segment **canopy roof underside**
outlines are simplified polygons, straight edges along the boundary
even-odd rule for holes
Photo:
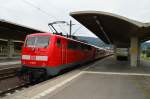
[[[150,24],[148,23],[144,23],[129,19],[115,14],[98,11],[77,11],[79,12],[74,12],[70,13],[70,15],[92,32],[96,35],[106,43],[111,44],[116,44],[117,46],[128,47],[130,44],[130,38],[133,37],[138,37],[141,41],[142,42],[150,39]]]

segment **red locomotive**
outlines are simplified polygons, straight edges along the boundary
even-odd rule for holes
[[[22,53],[22,60],[21,58],[22,63],[22,67],[21,71],[23,75],[28,75],[29,79],[45,77],[52,75],[56,75],[62,70],[69,67],[76,66],[79,64],[82,64],[86,62],[91,61],[98,58],[103,57],[105,54],[106,56],[106,51],[104,49],[100,49],[85,43],[63,36],[49,33],[35,33],[37,34],[32,34],[27,36],[25,42],[23,46]]]

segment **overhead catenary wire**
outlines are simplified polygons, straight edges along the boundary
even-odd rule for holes
[[[75,30],[72,34],[73,35],[77,33],[77,31],[78,31],[83,27],[81,26]]]
[[[26,0],[22,0],[23,2],[31,6],[32,7],[33,7],[40,11],[46,15],[48,15],[49,18],[51,16],[51,18],[57,19],[52,15],[50,15],[49,17],[49,13],[47,13],[47,12],[43,10],[39,7],[30,2]]]
[[[52,18],[56,20],[58,20],[56,17],[44,10],[32,3],[26,0],[22,0],[23,2],[35,8],[39,11],[46,15],[50,18]],[[59,28],[66,33],[67,33],[65,29],[63,28],[58,24]]]

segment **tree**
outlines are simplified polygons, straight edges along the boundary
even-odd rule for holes
[[[147,47],[146,52],[146,56],[149,57],[150,57],[150,47]]]

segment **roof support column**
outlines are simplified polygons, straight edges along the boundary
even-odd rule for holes
[[[115,59],[117,59],[117,53],[116,49],[117,49],[116,45],[113,45],[113,47]]]
[[[131,49],[130,50],[130,63],[131,67],[135,67],[139,65],[140,61],[140,46],[139,39],[136,37],[131,37],[130,44]]]
[[[7,48],[8,50],[8,58],[12,58],[14,53],[14,44],[12,40],[8,40]]]

